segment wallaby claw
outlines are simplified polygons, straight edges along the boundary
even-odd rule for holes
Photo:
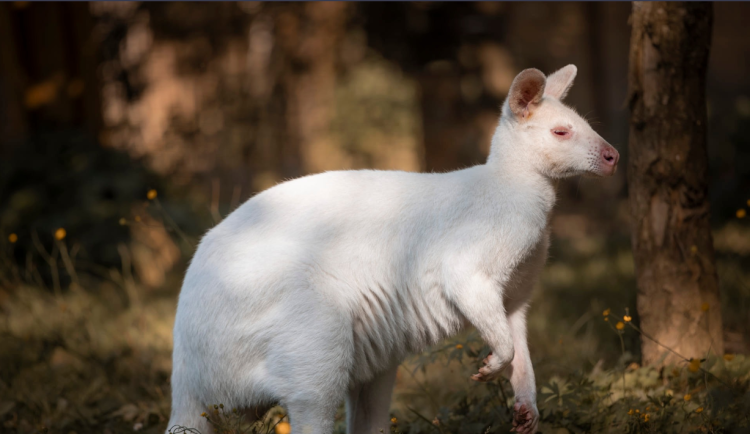
[[[511,432],[515,432],[521,434],[533,434],[536,432],[538,423],[539,415],[534,405],[517,402],[514,406],[513,429],[512,427]]]
[[[507,363],[504,364],[499,361],[499,358],[490,353],[483,361],[483,366],[480,368],[478,373],[471,376],[472,381],[486,382],[498,378],[503,369],[507,366]]]

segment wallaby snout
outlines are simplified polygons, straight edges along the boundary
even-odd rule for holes
[[[616,172],[617,166],[619,159],[619,154],[617,150],[610,145],[605,143],[601,147],[601,157],[600,164],[601,172],[602,176],[611,176]]]
[[[503,107],[503,115],[494,137],[490,158],[491,163],[512,154],[519,172],[535,172],[549,178],[557,179],[580,175],[600,177],[610,176],[615,173],[619,159],[619,152],[594,131],[586,120],[562,102],[576,77],[577,69],[574,65],[567,65],[546,78],[541,71],[532,68],[522,71],[514,79]]]

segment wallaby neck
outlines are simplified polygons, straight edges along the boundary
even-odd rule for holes
[[[517,126],[511,121],[502,119],[492,139],[491,150],[486,163],[487,168],[492,177],[502,184],[502,188],[525,195],[543,212],[547,215],[551,212],[556,200],[556,181],[541,173],[535,163],[538,156],[528,155],[528,149],[514,130]]]

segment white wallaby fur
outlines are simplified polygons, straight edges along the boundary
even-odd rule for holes
[[[415,173],[365,170],[327,172],[281,183],[246,202],[204,237],[187,272],[180,295],[174,331],[171,426],[178,425],[211,431],[200,414],[212,403],[254,411],[277,401],[287,408],[294,434],[331,434],[337,407],[345,399],[349,434],[388,433],[390,399],[398,364],[407,357],[473,324],[493,351],[473,380],[490,381],[506,368],[516,395],[514,423],[518,432],[535,433],[538,420],[535,381],[526,339],[526,313],[533,286],[546,259],[549,235],[548,220],[555,201],[554,179],[583,174],[606,176],[614,173],[619,155],[578,114],[560,102],[576,76],[576,66],[568,65],[547,78],[535,68],[522,71],[513,82],[493,138],[488,163],[449,173]]]

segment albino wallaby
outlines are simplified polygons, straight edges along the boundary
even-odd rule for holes
[[[294,434],[331,434],[338,405],[345,399],[349,434],[389,433],[389,404],[397,368],[407,356],[473,325],[493,351],[473,379],[483,381],[494,379],[506,368],[516,395],[514,425],[519,433],[535,433],[538,421],[535,381],[526,339],[526,314],[532,288],[546,260],[549,236],[548,220],[555,201],[554,179],[583,174],[607,176],[615,172],[619,154],[574,111],[561,102],[576,76],[577,68],[570,64],[546,78],[538,69],[525,69],[514,79],[495,131],[487,164],[447,173],[415,173],[365,170],[327,172],[282,183],[249,200],[204,236],[187,272],[179,299],[174,331],[171,426],[182,425],[209,433],[209,424],[200,416],[209,404],[220,403],[252,413],[275,402],[286,407]]]

